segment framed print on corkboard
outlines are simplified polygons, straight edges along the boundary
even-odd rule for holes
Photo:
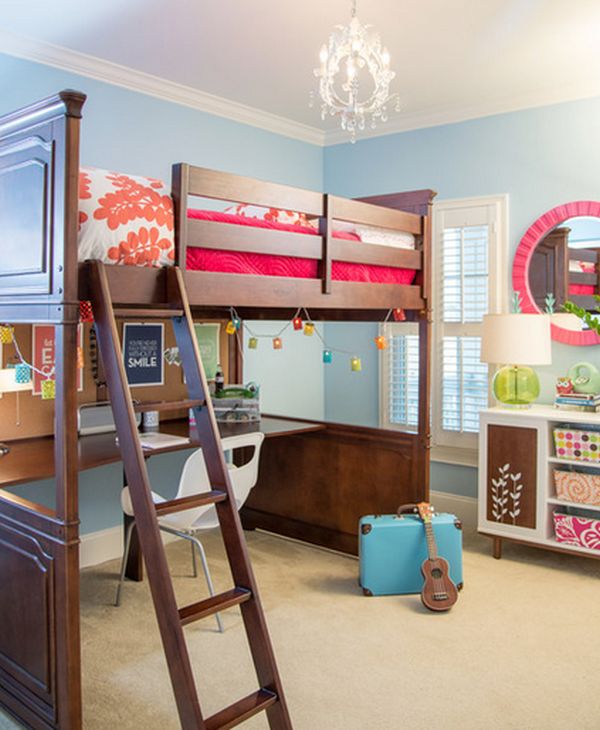
[[[162,386],[164,382],[164,323],[123,323],[123,352],[124,364],[128,382],[131,387],[146,386]]]
[[[32,363],[35,369],[40,371],[45,374],[43,375],[33,370],[33,395],[41,395],[41,384],[44,379],[53,379],[55,372],[55,329],[54,325],[38,325],[34,324],[32,327]],[[84,341],[83,338],[83,325],[79,323],[78,330],[78,347],[83,350]],[[78,368],[78,392],[83,391],[83,368]]]
[[[208,380],[213,380],[216,374],[218,365],[220,362],[220,323],[195,323],[194,327],[202,361],[206,375]]]

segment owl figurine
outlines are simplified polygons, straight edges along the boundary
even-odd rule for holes
[[[573,383],[571,379],[567,377],[558,377],[556,383],[556,391],[557,395],[566,395],[574,393],[574,387]]]

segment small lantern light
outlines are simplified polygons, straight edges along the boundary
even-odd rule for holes
[[[385,337],[386,336],[380,335],[376,337],[375,336],[374,341],[378,350],[383,350],[387,348],[387,341]]]
[[[362,370],[362,366],[360,358],[356,356],[355,356],[351,358],[351,370],[355,372],[359,372]]]
[[[323,351],[323,363],[329,364],[332,363],[332,351],[327,349],[326,349],[324,350]]]
[[[0,343],[5,344],[9,344],[13,342],[13,328],[9,325],[0,325]]]
[[[225,330],[228,335],[232,335],[235,334],[237,328],[232,320],[229,320],[227,324]]]
[[[51,379],[47,379],[42,381],[41,386],[41,396],[43,400],[51,400],[55,399],[56,391],[56,382]]]
[[[304,325],[304,335],[308,336],[312,336],[314,333],[314,324],[311,322],[306,322]]]
[[[235,316],[234,318],[233,316],[232,322],[235,328],[235,330],[239,330],[241,326],[241,321],[239,317]]]
[[[303,321],[301,317],[297,316],[295,317],[294,317],[292,321],[294,330],[302,330],[303,326]]]
[[[394,308],[393,311],[393,318],[394,320],[399,322],[407,320],[406,319],[406,314],[404,310],[400,308]]]
[[[258,345],[258,339],[255,337],[250,337],[248,341],[248,345],[249,349],[257,349]]]
[[[24,363],[20,363],[15,366],[15,379],[17,384],[25,384],[30,382],[31,378],[31,371],[30,366]]]
[[[90,301],[79,301],[79,317],[81,322],[92,323],[94,320],[92,306]]]
[[[273,349],[277,350],[281,350],[283,346],[282,339],[279,337],[274,337],[272,343],[273,341]]]

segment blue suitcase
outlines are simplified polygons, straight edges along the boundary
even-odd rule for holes
[[[421,593],[424,581],[420,566],[428,556],[423,523],[416,514],[369,516],[361,517],[359,524],[359,542],[360,584],[366,596]],[[462,558],[462,524],[453,514],[438,514],[433,516],[432,523],[439,555],[449,563],[450,578],[460,591],[463,583]]]

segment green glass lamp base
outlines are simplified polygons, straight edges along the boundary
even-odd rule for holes
[[[532,368],[525,366],[505,366],[496,372],[492,385],[494,396],[502,407],[513,408],[529,408],[534,401],[540,396],[540,385],[538,377]]]

